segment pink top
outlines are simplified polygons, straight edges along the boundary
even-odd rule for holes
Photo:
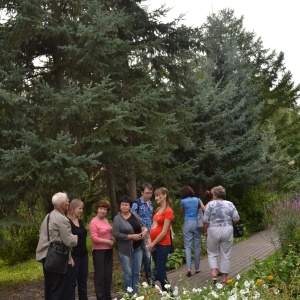
[[[107,219],[101,220],[97,217],[94,217],[91,221],[89,227],[91,239],[93,243],[92,246],[92,250],[100,250],[111,249],[113,248],[109,245],[100,241],[103,239],[110,240],[112,239],[112,227],[109,223]]]

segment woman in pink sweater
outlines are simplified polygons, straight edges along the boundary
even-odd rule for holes
[[[112,234],[112,227],[106,218],[107,213],[109,212],[111,207],[109,201],[101,200],[96,204],[97,216],[92,219],[89,226],[90,234],[92,242],[92,248],[94,271],[94,283],[97,300],[108,300],[112,299],[111,294],[112,275],[113,259],[113,248],[115,240]]]

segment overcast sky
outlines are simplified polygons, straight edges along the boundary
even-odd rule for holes
[[[151,10],[159,7],[163,4],[173,9],[168,14],[169,19],[173,19],[186,12],[184,24],[191,26],[200,26],[205,22],[208,15],[212,13],[216,13],[223,8],[229,8],[233,9],[237,18],[244,16],[244,28],[248,31],[254,31],[257,37],[261,37],[264,48],[275,50],[278,54],[281,50],[285,56],[284,62],[287,70],[291,71],[295,85],[300,83],[300,54],[299,47],[300,12],[298,0],[206,0],[149,0],[142,3],[149,6]]]

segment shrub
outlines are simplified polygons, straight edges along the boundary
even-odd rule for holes
[[[39,232],[38,228],[34,225],[15,225],[10,226],[9,228],[1,228],[1,236],[2,242],[0,248],[0,256],[3,261],[9,265],[13,265],[17,263],[22,262],[34,257],[38,241],[39,236]]]
[[[299,243],[299,234],[300,206],[300,201],[299,196],[297,193],[292,199],[286,198],[280,201],[280,200],[275,203],[265,205],[265,222],[270,230],[270,231],[274,233],[278,239],[282,251],[285,255],[288,252],[290,244]]]

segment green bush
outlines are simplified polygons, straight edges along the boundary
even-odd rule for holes
[[[3,261],[9,265],[13,265],[17,263],[22,262],[34,257],[38,241],[39,235],[39,229],[34,225],[12,225],[8,228],[1,228],[1,237],[0,256]]]

